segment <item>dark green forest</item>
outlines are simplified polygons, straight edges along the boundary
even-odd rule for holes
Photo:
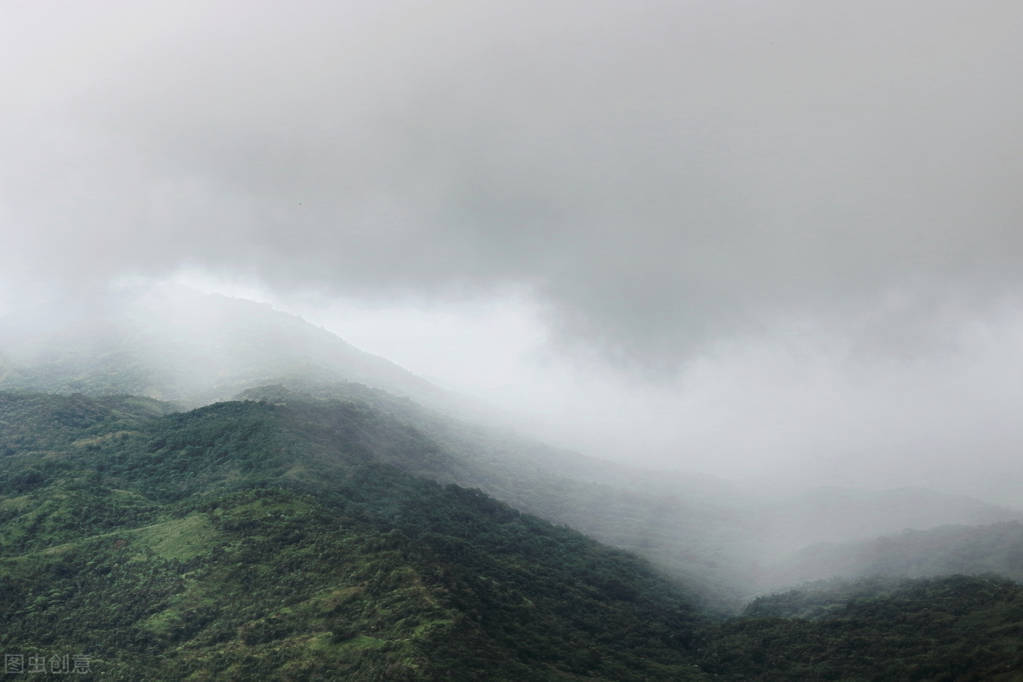
[[[643,560],[526,513],[474,489],[442,482],[446,474],[474,464],[429,435],[366,401],[284,399],[219,403],[186,413],[146,398],[0,393],[0,651],[29,655],[86,654],[96,679],[508,679],[736,679],[1013,679],[1023,667],[1023,588],[995,576],[827,583],[755,600],[739,617],[724,618],[703,606],[702,586],[667,576]]]

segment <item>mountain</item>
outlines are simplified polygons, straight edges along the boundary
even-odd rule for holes
[[[636,553],[695,588],[705,606],[732,612],[756,594],[794,584],[773,566],[779,557],[824,540],[858,540],[912,528],[930,528],[948,523],[991,523],[1023,518],[1019,512],[964,497],[917,489],[866,491],[836,488],[815,489],[783,497],[743,490],[712,478],[665,472],[646,471],[553,448],[515,433],[461,420],[364,386],[344,383],[299,383],[290,388],[279,385],[252,388],[237,397],[283,403],[312,400],[324,404],[341,400],[362,401],[431,439],[452,456],[428,469],[406,462],[411,473],[478,489],[511,505],[557,523],[568,524],[605,543]]]
[[[773,568],[772,584],[791,584],[834,577],[855,578],[874,576],[927,577],[954,574],[996,574],[1023,582],[1023,523],[1013,521],[979,526],[954,525],[925,530],[907,530],[899,534],[850,543],[828,543],[809,546],[779,561]]]
[[[953,495],[920,488],[902,488],[882,490],[862,490],[834,487],[825,487],[798,493],[764,504],[759,514],[765,545],[778,553],[792,551],[806,545],[836,540],[857,541],[900,532],[907,529],[926,529],[951,524],[980,525],[1023,519],[1023,515],[1018,511],[959,495]]]
[[[363,402],[395,422],[395,429],[411,430],[430,439],[434,449],[448,453],[442,460],[407,458],[399,464],[411,474],[478,489],[506,503],[550,521],[571,526],[603,542],[639,554],[692,587],[704,606],[727,610],[739,607],[743,591],[736,586],[753,580],[751,574],[743,571],[738,557],[747,546],[742,515],[719,502],[731,488],[708,477],[689,477],[644,471],[550,447],[510,431],[465,421],[361,385],[346,383],[293,383],[294,389],[279,385],[257,387],[238,394],[240,399],[269,401],[281,405],[312,402],[323,408],[349,401]]]
[[[708,632],[701,659],[704,670],[716,679],[741,680],[1019,680],[1023,665],[1023,586],[998,577],[951,576],[925,580],[879,580],[829,583],[759,599],[748,606],[742,618],[725,621]]]
[[[435,679],[455,673],[462,679],[682,679],[697,675],[690,644],[701,619],[689,605],[684,590],[634,557],[603,546],[574,531],[536,519],[474,491],[410,476],[393,464],[409,457],[441,462],[445,455],[361,405],[275,405],[252,402],[221,403],[190,412],[165,414],[145,400],[1,394],[0,407],[6,443],[0,469],[0,645],[6,652],[85,652],[97,673],[112,679],[337,679]]]
[[[465,403],[386,360],[361,352],[330,333],[262,304],[178,290],[128,295],[75,311],[40,310],[0,320],[0,347],[8,362],[0,372],[0,388],[91,394],[128,393],[173,401],[187,408],[233,398],[268,401],[275,404],[357,402],[368,406],[392,422],[388,435],[415,433],[426,438],[436,456],[402,457],[398,466],[411,475],[478,489],[503,502],[554,523],[568,525],[604,543],[639,554],[689,586],[702,606],[733,613],[751,596],[793,584],[788,573],[775,567],[779,559],[812,544],[865,540],[910,529],[926,530],[945,524],[986,524],[1022,519],[1020,513],[966,498],[917,489],[866,491],[832,488],[781,495],[738,487],[710,477],[641,469],[592,458],[549,446],[508,429],[487,424],[464,410]]]
[[[534,680],[827,679],[1007,679],[1022,666],[1023,587],[1001,579],[952,577],[939,580],[814,588],[759,599],[739,618],[722,619],[700,611],[689,586],[664,576],[640,559],[514,509],[478,491],[411,475],[408,470],[441,471],[459,460],[429,437],[363,402],[305,400],[233,401],[181,413],[148,398],[0,393],[0,649],[25,656],[84,655],[98,678],[133,680],[190,679],[397,679]]]
[[[0,390],[20,389],[59,393],[114,394],[141,395],[194,407],[228,398],[242,390],[274,379],[305,380],[342,380],[363,383],[431,405],[443,405],[453,399],[435,386],[385,359],[360,351],[330,332],[266,305],[212,294],[205,295],[180,287],[121,293],[73,307],[40,308],[13,313],[0,320]]]

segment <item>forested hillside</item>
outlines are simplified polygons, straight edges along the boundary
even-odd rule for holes
[[[760,599],[740,618],[722,619],[701,610],[695,587],[666,578],[642,560],[517,510],[480,492],[408,473],[445,470],[461,461],[427,436],[362,402],[229,402],[179,414],[150,399],[0,393],[0,649],[32,655],[85,654],[95,675],[108,679],[609,679],[917,679],[935,678],[951,670],[957,679],[997,679],[1019,669],[1023,598],[1017,584],[994,578],[949,578],[922,582],[834,585]]]
[[[829,563],[830,547],[818,544],[798,554],[792,551],[826,539],[863,538],[943,523],[989,523],[1021,518],[1018,512],[966,498],[917,489],[870,491],[822,489],[782,498],[765,496],[710,478],[636,469],[557,449],[502,429],[448,416],[385,392],[350,382],[315,382],[293,378],[285,384],[260,386],[240,393],[240,397],[330,413],[351,401],[373,408],[378,453],[412,474],[481,490],[513,506],[556,523],[567,524],[603,542],[639,554],[689,585],[704,607],[727,613],[736,612],[746,600],[760,592],[833,575],[871,575],[868,565],[848,572],[844,569],[861,565],[843,554]],[[897,573],[908,577],[997,570],[1006,563],[967,564],[951,561],[942,571]],[[934,552],[941,552],[941,542],[932,543]]]
[[[701,656],[705,671],[718,678],[738,680],[766,679],[961,680],[1018,680],[1023,673],[1023,586],[1002,578],[954,576],[927,580],[872,580],[848,583],[838,581],[759,599],[750,604],[742,618],[731,620],[712,630]]]
[[[174,405],[150,401],[149,408],[167,411],[233,398],[268,401],[302,420],[329,442],[332,429],[300,416],[299,404],[327,419],[344,412],[344,424],[365,423],[357,434],[347,425],[347,435],[373,451],[377,461],[391,463],[411,475],[479,490],[517,509],[578,530],[602,542],[638,554],[685,584],[701,606],[733,614],[753,595],[831,573],[789,571],[778,561],[811,543],[861,540],[944,524],[989,524],[1022,518],[1018,512],[973,500],[917,489],[878,491],[823,489],[780,495],[755,487],[740,487],[712,477],[645,469],[604,461],[550,446],[495,423],[500,422],[381,358],[361,352],[327,331],[266,306],[240,300],[173,290],[109,301],[94,316],[38,310],[0,319],[0,387],[84,394],[102,401],[112,392],[174,399]]]
[[[632,556],[603,547],[576,532],[535,519],[474,491],[412,477],[384,461],[414,456],[413,444],[399,434],[382,442],[366,406],[348,405],[331,413],[250,402],[219,404],[190,413],[144,418],[82,397],[2,396],[0,408],[5,424],[17,420],[27,426],[0,461],[0,595],[0,646],[9,651],[81,651],[92,655],[95,670],[119,679],[220,676],[309,678],[352,675],[366,679],[432,677],[456,669],[464,678],[547,679],[581,674],[609,679],[679,679],[693,673],[691,646],[699,619],[680,589]]]

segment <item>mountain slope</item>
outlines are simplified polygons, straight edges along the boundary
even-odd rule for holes
[[[350,383],[295,382],[292,389],[278,384],[245,390],[239,397],[289,405],[307,404],[328,411],[348,401],[363,403],[388,417],[392,434],[416,432],[432,442],[430,452],[445,455],[393,458],[389,461],[416,475],[480,489],[502,501],[556,523],[564,523],[606,543],[639,554],[694,588],[704,606],[730,612],[755,594],[799,583],[777,565],[777,558],[820,540],[859,538],[949,523],[1004,522],[1022,517],[1019,513],[967,498],[918,489],[863,491],[836,488],[815,490],[780,499],[738,490],[711,478],[645,471],[558,450],[507,431],[462,421],[377,390]]]
[[[34,309],[0,318],[0,390],[22,389],[61,393],[78,391],[92,395],[136,394],[195,406],[228,398],[243,389],[279,377],[361,382],[434,405],[450,399],[426,381],[384,359],[356,349],[328,331],[266,305],[217,295],[203,295],[184,289],[173,288],[136,293],[124,293],[76,308]]]
[[[746,617],[725,622],[713,629],[704,644],[701,661],[705,670],[717,679],[740,680],[814,679],[873,680],[1019,680],[1023,664],[1023,586],[1000,578],[954,576],[936,579],[911,581],[868,581],[857,583],[834,583],[815,589],[795,591],[757,600],[746,610]]]
[[[834,577],[855,578],[877,575],[901,577],[924,577],[955,574],[996,574],[1023,582],[1023,524],[1018,521],[979,526],[946,526],[924,531],[908,530],[900,534],[852,543],[836,543],[813,545],[795,553],[773,567],[772,583],[791,584]]]
[[[373,446],[378,455],[413,475],[478,489],[516,508],[577,529],[601,541],[641,555],[687,583],[702,595],[703,603],[730,612],[752,595],[791,584],[773,566],[777,557],[813,543],[863,540],[912,528],[923,530],[944,524],[986,524],[1022,518],[1019,513],[959,497],[912,489],[872,492],[830,489],[779,498],[754,490],[742,490],[711,478],[640,470],[556,449],[500,428],[480,425],[477,420],[452,415],[455,400],[397,366],[359,351],[329,333],[269,307],[239,300],[172,291],[110,302],[98,314],[60,315],[52,311],[36,311],[34,320],[11,318],[0,322],[0,348],[10,361],[0,372],[0,386],[64,392],[81,391],[94,396],[115,392],[143,393],[193,406],[236,396],[285,403],[315,399],[365,403],[391,423]],[[403,456],[400,448],[416,452],[415,457]]]
[[[792,592],[756,601],[742,618],[722,620],[701,616],[685,588],[660,576],[641,560],[513,509],[480,492],[411,475],[402,469],[446,467],[453,456],[421,433],[364,404],[339,402],[228,402],[184,413],[164,414],[164,407],[147,399],[0,394],[0,421],[17,425],[0,460],[0,648],[29,655],[87,654],[94,673],[108,679],[594,679],[928,679],[952,674],[958,679],[1008,679],[1022,665],[1023,587],[995,578],[958,578]]]
[[[477,492],[415,478],[376,459],[373,416],[357,405],[325,422],[323,411],[255,403],[227,403],[138,422],[79,397],[74,403],[91,409],[75,423],[57,422],[45,457],[18,450],[0,460],[0,547],[0,645],[9,650],[87,651],[104,676],[127,679],[180,677],[320,678],[340,674],[369,679],[434,678],[454,669],[465,679],[568,679],[577,675],[608,679],[681,679],[696,674],[688,644],[698,620],[681,592],[635,558],[601,546],[579,534],[520,513]],[[3,414],[29,412],[26,402],[55,413],[70,399],[6,395],[0,398]]]

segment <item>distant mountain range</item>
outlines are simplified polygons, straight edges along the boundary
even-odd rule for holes
[[[265,304],[175,288],[116,295],[75,308],[60,306],[22,311],[0,319],[0,388],[86,393],[90,395],[133,394],[195,406],[228,399],[242,390],[276,379],[358,382],[428,404],[440,404],[452,399],[425,380],[384,359],[359,350],[329,332]]]
[[[106,679],[760,679],[927,679],[949,674],[967,679],[1006,679],[1022,668],[1023,588],[1000,577],[947,577],[951,573],[1023,575],[1019,514],[971,499],[912,489],[872,492],[826,488],[780,499],[706,477],[645,471],[558,450],[508,430],[479,424],[458,410],[459,401],[389,362],[358,351],[327,332],[265,306],[225,298],[164,293],[64,316],[44,311],[0,321],[0,650],[31,654],[85,652]],[[737,617],[725,617],[754,595],[806,580],[877,575],[887,579],[819,584],[756,600]],[[904,577],[946,576],[905,582]]]
[[[951,525],[925,530],[905,530],[898,534],[845,543],[822,543],[809,546],[787,556],[772,567],[771,585],[787,585],[832,578],[848,579],[878,576],[919,578],[955,574],[996,574],[1023,582],[1023,524],[1017,520],[987,525]]]
[[[486,425],[468,415],[463,401],[388,361],[359,350],[329,332],[264,304],[177,289],[123,295],[79,311],[37,310],[0,320],[0,348],[8,362],[0,381],[0,388],[66,393],[142,395],[190,407],[236,398],[282,403],[304,401],[364,403],[404,428],[427,437],[433,451],[449,453],[442,462],[408,457],[402,466],[411,474],[479,489],[517,508],[578,529],[603,542],[640,554],[699,590],[709,604],[732,611],[756,593],[789,585],[803,575],[777,567],[780,558],[819,543],[863,541],[912,529],[922,530],[950,524],[982,525],[1023,519],[1022,513],[968,498],[919,489],[872,491],[832,488],[781,496],[740,488],[711,477],[637,469],[557,449],[507,429]]]

